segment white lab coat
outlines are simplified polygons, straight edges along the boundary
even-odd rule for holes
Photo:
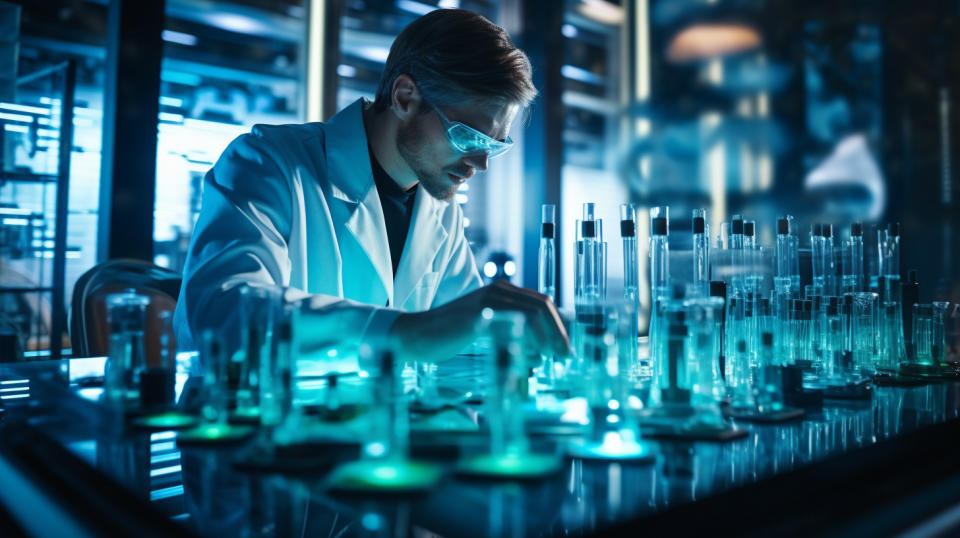
[[[311,340],[359,341],[385,333],[400,312],[425,310],[444,303],[481,286],[474,258],[463,232],[463,214],[458,204],[435,200],[421,188],[416,192],[410,227],[395,279],[384,218],[373,178],[362,114],[364,100],[358,100],[325,123],[274,126],[258,125],[232,142],[205,177],[201,209],[188,252],[174,323],[180,349],[196,349],[200,329],[229,327],[239,310],[236,290],[244,283],[283,287],[286,301],[302,300],[312,312],[308,328]]]

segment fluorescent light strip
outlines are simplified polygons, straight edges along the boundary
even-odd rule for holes
[[[178,496],[183,495],[184,491],[183,485],[178,485],[170,487],[156,490],[150,492],[150,500],[155,501]]]
[[[40,107],[10,103],[0,103],[0,109],[12,110],[15,111],[43,115],[49,115],[49,109]]]
[[[173,453],[168,453],[151,457],[150,461],[151,465],[156,464],[163,463],[171,461],[179,461],[180,457],[180,452],[171,452]]]
[[[0,381],[0,385],[4,385],[25,384],[29,384],[29,379],[18,379],[14,380],[6,380]],[[26,211],[30,211],[28,210],[23,210]]]
[[[181,465],[176,465],[167,467],[155,469],[150,471],[150,477],[154,477],[177,473],[181,471]]]

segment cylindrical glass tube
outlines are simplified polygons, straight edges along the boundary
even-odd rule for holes
[[[693,209],[692,219],[693,231],[693,278],[694,282],[700,289],[701,294],[707,295],[709,291],[710,269],[710,236],[709,225],[707,221],[706,209]]]
[[[574,306],[581,305],[583,296],[583,267],[584,247],[582,237],[582,229],[581,220],[575,220],[575,241],[573,242],[574,262]]]
[[[883,272],[884,276],[891,280],[900,280],[900,235],[901,231],[899,222],[894,222],[889,224],[884,251],[884,257]]]
[[[945,361],[947,345],[947,326],[949,315],[948,311],[950,303],[943,301],[937,301],[932,303],[932,346],[931,344],[932,357],[934,364],[941,364]]]
[[[538,292],[548,296],[556,304],[556,251],[555,247],[556,223],[556,206],[552,204],[543,204],[542,209],[541,233],[539,253],[538,274]]]
[[[267,359],[273,351],[274,341],[274,332],[282,305],[280,288],[244,285],[240,292],[241,318],[243,322],[242,342],[244,351],[242,358],[243,362],[233,367],[239,370],[239,380],[237,386],[237,407],[236,412],[240,415],[259,416],[260,408],[261,384],[271,385],[273,372],[266,366]]]
[[[492,345],[488,376],[489,381],[487,394],[484,400],[486,417],[490,426],[491,444],[491,453],[498,456],[502,455],[524,453],[528,451],[529,446],[524,427],[524,414],[523,403],[527,396],[524,391],[527,370],[524,366],[522,347],[524,335],[524,316],[517,312],[492,312],[484,317],[487,331],[491,337]]]
[[[877,325],[878,294],[871,292],[858,292],[853,294],[853,309],[851,314],[852,348],[855,368],[862,374],[872,374],[875,370],[874,358],[877,341]]]
[[[587,303],[595,303],[599,302],[601,292],[600,283],[600,248],[594,203],[584,203],[581,225],[581,232],[583,240],[583,256],[582,273],[583,301]]]
[[[665,206],[661,206],[650,209],[650,235],[648,252],[649,260],[650,295],[651,301],[650,330],[650,354],[651,362],[655,372],[659,370],[658,362],[665,359],[666,346],[667,342],[666,324],[663,319],[665,297],[668,295],[669,269],[669,209]]]
[[[108,322],[110,330],[110,340],[109,355],[105,368],[104,398],[112,404],[121,406],[138,401],[140,376],[146,367],[144,343],[144,334],[146,310],[150,302],[149,297],[138,294],[132,288],[124,292],[108,295],[106,301]]]
[[[854,281],[855,291],[865,291],[863,280],[864,278],[864,255],[863,232],[863,224],[860,222],[856,222],[851,225],[851,233],[849,242],[849,246],[851,265],[851,272],[854,277]]]
[[[698,411],[716,418],[717,404],[724,396],[722,377],[719,371],[720,341],[722,330],[721,322],[724,306],[724,298],[709,296],[687,299],[683,305],[685,311],[689,345],[687,347],[688,356],[686,361],[691,381],[691,403]]]
[[[933,309],[931,304],[923,304],[915,303],[913,306],[913,336],[912,343],[914,347],[914,359],[916,363],[927,365],[933,364]]]
[[[824,294],[833,295],[837,293],[836,278],[836,268],[835,247],[833,235],[833,228],[832,224],[822,224],[823,257]]]
[[[651,227],[651,233],[649,249],[651,287],[655,290],[666,290],[669,276],[669,244],[668,240],[669,228],[669,207],[663,206],[650,209]]]
[[[628,204],[622,204],[620,208],[620,224],[623,252],[624,296],[628,301],[639,301],[639,269],[638,250],[636,232],[636,223],[635,208]]]

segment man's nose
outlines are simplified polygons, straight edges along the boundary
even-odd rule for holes
[[[483,153],[482,154],[472,155],[464,158],[464,162],[469,165],[481,171],[487,170],[489,158],[487,154]]]

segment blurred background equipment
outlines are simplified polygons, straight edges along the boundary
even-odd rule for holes
[[[757,240],[773,245],[777,216],[793,214],[798,230],[820,220],[863,221],[866,252],[876,249],[874,225],[882,221],[902,221],[907,237],[903,256],[914,260],[920,278],[960,293],[948,280],[958,274],[958,177],[951,158],[958,153],[957,61],[960,44],[954,35],[960,16],[955,6],[924,0],[919,3],[717,0],[287,0],[45,1],[6,0],[0,25],[0,90],[3,104],[4,173],[57,174],[62,82],[36,80],[11,94],[9,81],[73,59],[77,66],[63,287],[63,298],[70,298],[73,282],[96,263],[115,257],[136,257],[179,272],[200,206],[204,175],[231,140],[257,123],[321,122],[358,97],[371,98],[394,36],[414,18],[437,8],[474,9],[504,27],[531,58],[539,98],[510,134],[517,148],[492,162],[488,171],[460,187],[454,201],[463,207],[465,232],[475,253],[504,252],[515,264],[514,284],[538,287],[542,204],[556,205],[554,299],[564,312],[573,313],[575,223],[584,200],[600,200],[597,218],[615,224],[619,204],[635,205],[639,258],[645,259],[650,208],[669,203],[677,216],[704,207],[713,235],[733,213],[750,214],[758,223]],[[7,180],[0,192],[4,209],[30,211],[36,249],[55,239],[55,189],[48,185],[48,197]],[[615,247],[609,253],[608,293],[621,293],[624,262]],[[21,260],[9,269],[39,283],[39,269],[14,267],[34,254],[12,247],[1,256]],[[145,63],[113,57],[116,42],[135,39]],[[149,17],[151,31],[122,32],[123,17]],[[157,93],[155,123],[122,111],[147,111],[146,94]],[[22,246],[27,227],[10,224],[3,233]],[[114,91],[120,78],[144,90],[129,96]],[[651,308],[646,286],[638,287],[642,317]],[[51,344],[42,338],[23,347],[47,354]],[[691,249],[686,232],[673,240],[676,249]],[[639,263],[639,281],[649,283],[646,264]],[[691,225],[685,217],[673,219],[678,231]],[[58,311],[49,293],[43,300],[52,314]],[[481,275],[488,256],[477,255]],[[146,15],[162,8],[164,20]]]

